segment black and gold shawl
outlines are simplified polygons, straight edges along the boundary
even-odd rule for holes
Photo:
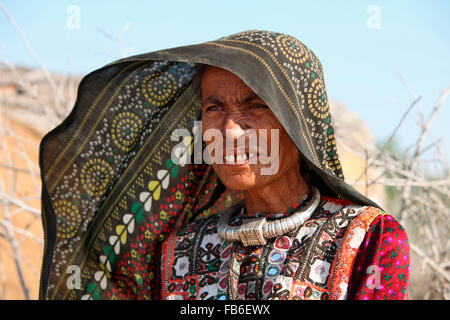
[[[41,276],[40,299],[92,299],[133,298],[157,299],[159,295],[159,256],[160,244],[171,231],[198,217],[217,213],[241,200],[243,194],[225,188],[214,173],[211,166],[200,164],[177,165],[171,157],[171,149],[180,141],[172,141],[171,136],[174,129],[185,128],[191,131],[194,123],[201,115],[197,74],[204,64],[227,69],[242,79],[273,111],[299,149],[307,165],[311,182],[320,188],[323,194],[346,199],[359,204],[376,205],[345,183],[335,144],[335,136],[330,115],[322,67],[315,54],[299,41],[288,35],[266,31],[247,31],[209,42],[139,55],[117,61],[87,75],[81,81],[75,106],[69,116],[57,127],[45,136],[40,145],[40,163],[42,183],[42,214],[45,238],[44,258]],[[194,139],[184,139],[187,154],[191,158]]]

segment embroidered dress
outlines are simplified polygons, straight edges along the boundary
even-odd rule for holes
[[[45,241],[40,290],[40,299],[155,299],[177,295],[197,298],[224,297],[223,280],[228,267],[221,262],[235,258],[233,291],[225,297],[270,298],[310,297],[337,298],[390,298],[403,296],[406,292],[407,262],[398,258],[408,254],[406,238],[394,222],[379,217],[378,205],[346,183],[338,155],[333,124],[329,108],[322,65],[314,53],[300,41],[286,34],[269,31],[252,30],[235,34],[212,41],[143,54],[116,61],[87,75],[80,83],[76,104],[68,117],[41,140],[39,158],[42,181],[42,217]],[[196,124],[201,118],[202,111],[199,90],[199,74],[206,65],[212,65],[229,71],[240,78],[272,111],[297,147],[313,186],[319,189],[321,195],[340,200],[326,201],[313,220],[307,221],[296,235],[286,235],[260,251],[232,250],[231,245],[220,241],[215,231],[217,215],[243,201],[243,193],[223,186],[212,167],[202,160],[203,151]],[[380,279],[384,289],[366,290],[364,285],[369,277],[364,269],[374,263],[387,273]],[[173,274],[161,273],[161,262],[177,265]],[[191,261],[180,250],[191,247],[195,248],[195,259]],[[341,201],[354,203],[355,207],[335,212]],[[72,285],[73,266],[80,268],[79,283]],[[177,128],[190,134],[179,139],[173,134]],[[356,258],[361,262],[362,269],[349,270]],[[178,159],[171,153],[176,146],[180,151]],[[178,257],[167,262],[166,252]],[[174,237],[173,230],[181,230],[179,236]],[[204,241],[199,247],[198,236]],[[196,227],[202,227],[202,233],[197,232]],[[168,281],[163,286],[161,276]],[[398,244],[397,235],[404,241]],[[351,281],[351,290],[346,289]]]
[[[223,240],[217,233],[217,216],[199,220],[170,235],[162,248],[161,274],[162,278],[162,299],[223,299],[264,300],[268,299],[283,300],[292,299],[311,300],[322,299],[405,299],[409,269],[409,249],[405,232],[392,217],[373,207],[360,206],[329,198],[323,198],[312,217],[304,224],[289,234],[270,239],[266,246],[257,246],[245,247],[241,244]],[[241,213],[234,217],[233,224],[245,223],[249,218],[243,214],[240,206],[231,209]]]

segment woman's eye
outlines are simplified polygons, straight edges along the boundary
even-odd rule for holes
[[[212,105],[214,106],[209,106],[205,108],[205,111],[217,111],[222,109],[222,108],[216,105]]]
[[[251,104],[250,109],[266,109],[270,108],[266,105],[260,104],[254,104],[256,105],[252,105]]]

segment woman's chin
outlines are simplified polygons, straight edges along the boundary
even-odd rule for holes
[[[255,187],[255,180],[248,177],[244,177],[237,175],[234,176],[229,176],[223,177],[223,178],[219,176],[222,182],[228,189],[237,190],[246,190],[251,189]]]

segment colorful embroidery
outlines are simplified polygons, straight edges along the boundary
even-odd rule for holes
[[[382,213],[376,208],[351,205],[344,206],[337,204],[341,201],[328,198],[322,201],[320,208],[306,223],[293,233],[270,240],[266,246],[243,247],[237,243],[232,243],[222,240],[217,233],[217,216],[194,222],[177,233],[173,233],[163,246],[161,271],[162,275],[162,299],[169,299],[263,299],[285,300],[290,299],[346,299],[349,282],[352,276],[351,270],[359,248],[373,220]],[[241,215],[237,214],[234,219],[234,223],[242,223]],[[242,208],[238,206],[235,210],[239,213]]]
[[[391,215],[383,215],[376,218],[370,227],[363,241],[353,268],[349,294],[349,299],[368,300],[400,300],[407,299],[408,295],[407,289],[409,284],[410,264],[410,260],[408,238],[404,229]]]
[[[334,273],[334,277],[330,279],[330,284],[329,284],[331,299],[340,300],[346,299],[347,295],[348,284],[350,280],[352,267],[357,253],[367,231],[373,220],[380,214],[380,210],[373,207],[368,207],[360,213],[350,224],[343,238],[343,242],[340,246],[336,256],[334,264],[335,268]]]

